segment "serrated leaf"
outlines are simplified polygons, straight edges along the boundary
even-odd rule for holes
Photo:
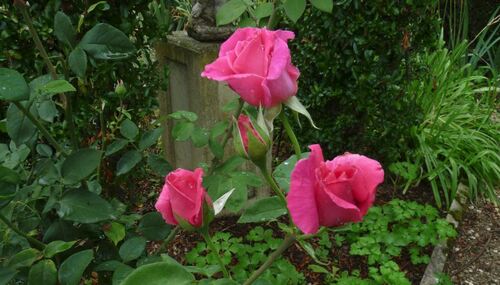
[[[96,194],[82,189],[70,190],[65,194],[58,203],[60,208],[57,211],[58,215],[63,219],[80,223],[94,223],[114,218],[115,210],[108,202]]]
[[[108,156],[113,154],[123,149],[129,142],[129,141],[123,139],[119,139],[119,138],[115,140],[112,143],[106,147],[105,155]]]
[[[108,24],[103,23],[99,23],[86,33],[78,45],[80,47],[88,53],[92,58],[105,60],[114,59],[121,59],[129,57],[135,51],[135,47],[129,39],[123,32]]]
[[[56,79],[58,80],[52,80],[47,83],[38,89],[43,93],[53,94],[57,94],[67,92],[75,92],[76,90],[68,81],[60,79]]]
[[[123,282],[122,285],[133,285],[142,284],[159,285],[166,284],[185,285],[189,285],[193,283],[195,279],[193,275],[185,270],[181,265],[175,263],[167,262],[160,262],[142,266],[136,269],[130,274],[127,277]]]
[[[147,163],[150,168],[157,174],[163,177],[165,177],[169,172],[173,170],[173,168],[168,161],[164,158],[158,155],[154,154],[149,154],[147,159]]]
[[[94,172],[100,163],[101,161],[102,152],[97,150],[91,149],[81,149],[72,153],[66,158],[62,165],[61,174],[64,179],[66,183],[74,183],[78,182],[82,180]]]
[[[165,222],[160,213],[156,212],[152,212],[144,215],[139,223],[138,230],[143,235],[150,240],[162,240],[166,238],[171,231],[171,227]]]
[[[134,140],[137,136],[139,134],[139,130],[136,124],[130,120],[128,119],[126,119],[121,123],[120,128],[120,133],[126,138],[130,140]]]
[[[63,252],[72,248],[76,241],[67,242],[59,240],[55,241],[53,241],[48,244],[47,245],[44,250],[43,253],[46,258],[51,258],[55,255],[59,253]]]
[[[88,63],[87,55],[84,50],[78,47],[77,46],[70,54],[68,60],[68,64],[70,68],[78,77],[83,78],[85,75],[87,68],[87,61]]]
[[[191,122],[195,122],[198,118],[197,114],[193,112],[182,110],[171,113],[171,114],[168,115],[168,117],[176,120],[186,120]]]
[[[146,239],[145,239],[141,237],[135,237],[127,240],[122,244],[119,250],[119,254],[123,261],[126,262],[136,259],[141,256],[144,251],[146,244]]]
[[[177,122],[172,130],[172,136],[178,141],[184,141],[188,139],[192,134],[194,130],[195,126],[193,123],[189,122]]]
[[[314,7],[322,11],[329,13],[331,13],[333,8],[333,0],[309,0]]]
[[[115,222],[111,222],[107,227],[106,225],[104,232],[107,237],[115,244],[115,246],[122,240],[125,238],[125,226],[119,223]]]
[[[83,274],[85,270],[92,260],[93,258],[93,251],[91,249],[87,250],[81,251],[72,255],[63,262],[60,267],[58,277],[59,281],[61,285],[78,285]]]
[[[75,30],[73,26],[69,17],[64,13],[60,11],[58,11],[55,16],[54,19],[54,33],[58,40],[66,44],[71,47],[74,45],[76,35]]]
[[[53,261],[49,259],[45,259],[40,261],[33,266],[31,268],[28,275],[28,285],[37,285],[41,284],[46,285],[56,285],[57,281],[57,270],[55,265]]]
[[[158,140],[162,133],[163,129],[164,128],[157,128],[143,133],[139,142],[139,148],[140,150],[144,150],[149,147],[152,146],[157,143]]]

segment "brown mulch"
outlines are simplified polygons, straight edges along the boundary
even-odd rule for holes
[[[483,201],[478,201],[477,203],[469,206],[466,210],[463,219],[460,223],[459,228],[459,235],[450,250],[444,272],[451,277],[454,284],[483,284],[487,285],[500,284],[500,211],[498,207],[489,202]]]

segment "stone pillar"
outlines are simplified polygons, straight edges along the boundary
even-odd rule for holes
[[[157,42],[155,46],[156,56],[161,65],[168,65],[169,72],[168,85],[168,90],[158,93],[161,117],[179,110],[184,110],[195,112],[199,117],[197,124],[202,127],[209,128],[221,120],[229,118],[232,114],[225,114],[220,108],[238,96],[226,84],[202,78],[201,74],[206,64],[210,63],[216,59],[220,45],[219,43],[200,42],[190,37],[185,33],[175,33],[167,37],[167,40]],[[210,162],[213,156],[207,148],[195,148],[190,141],[184,142],[175,141],[171,135],[171,131],[174,123],[172,120],[165,120],[164,125],[163,142],[167,160],[175,167],[192,169],[202,162]],[[248,195],[258,197],[267,195],[269,189],[265,188]],[[226,158],[232,153],[232,141],[229,141],[226,151]],[[259,172],[249,162],[244,168],[250,171]]]
[[[205,65],[213,61],[217,56],[220,44],[200,42],[195,40],[183,33],[177,33],[167,37],[167,41],[158,42],[155,47],[158,60],[161,65],[168,65],[169,73],[168,91],[160,91],[159,97],[160,111],[163,116],[179,110],[184,110],[195,112],[199,117],[197,124],[202,127],[209,128],[219,121],[231,115],[223,113],[219,108],[237,96],[226,85],[200,77]],[[176,142],[171,135],[173,120],[166,120],[163,136],[164,148],[169,162],[176,167],[193,168],[203,161],[207,162],[212,159],[210,151],[196,148],[189,142]]]

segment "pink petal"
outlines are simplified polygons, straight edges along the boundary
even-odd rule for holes
[[[271,102],[270,94],[268,88],[263,84],[264,78],[256,75],[250,74],[243,74],[241,75],[234,75],[227,79],[228,85],[237,93],[241,96],[244,101],[251,105],[255,106],[259,106],[261,105],[267,107]]]
[[[291,65],[284,70],[283,70],[278,78],[273,80],[267,80],[265,81],[270,91],[272,98],[270,106],[274,106],[279,104],[285,101],[290,97],[294,96],[298,90],[298,86],[297,79],[299,75],[298,71],[295,67]]]
[[[375,195],[376,187],[384,181],[384,172],[382,167],[379,162],[364,156],[356,154],[345,154],[335,158],[331,163],[337,167],[342,166],[348,166],[357,168],[358,170],[351,183],[353,195],[357,202],[363,215],[367,212],[368,208],[372,205]]]
[[[163,218],[168,224],[177,225],[178,223],[175,218],[172,212],[172,209],[170,201],[169,192],[167,184],[166,183],[163,187],[163,188],[155,205],[156,210],[161,213],[161,214]]]
[[[281,30],[276,30],[275,32],[277,36],[278,37],[285,41],[287,41],[295,38],[295,34],[291,31]]]
[[[289,49],[286,42],[280,39],[276,39],[274,42],[274,47],[271,56],[271,60],[269,64],[269,68],[267,76],[267,80],[274,80],[279,78],[283,72],[287,72],[287,66],[290,62],[291,58]]]
[[[183,169],[179,169],[167,175],[167,182],[170,192],[170,199],[172,207],[172,212],[186,220],[194,226],[198,226],[200,222],[200,216],[202,201],[205,191],[201,184],[201,177],[203,173],[201,169],[197,169],[193,172]]]
[[[290,190],[286,198],[287,200],[287,205],[294,223],[301,231],[307,234],[312,234],[317,232],[319,228],[319,220],[315,195],[315,189],[317,185],[315,170],[323,161],[323,157],[321,149],[319,145],[310,145],[311,152],[308,158],[299,160],[296,165],[291,174]]]
[[[349,182],[345,181],[346,182],[335,183],[328,186],[328,189],[318,189],[316,193],[316,200],[318,207],[318,216],[320,225],[325,226],[338,226],[350,222],[360,221],[362,217],[360,213],[360,209],[353,204],[343,199],[335,194],[333,193],[338,193],[349,199],[353,199],[349,197],[351,191]]]
[[[227,52],[233,50],[236,46],[239,41],[245,41],[251,39],[255,36],[259,29],[258,28],[254,28],[248,27],[250,28],[242,28],[238,29],[222,44],[220,49],[219,52],[219,57],[225,56]]]
[[[235,71],[235,73],[244,73],[255,74],[261,76],[265,76],[267,72],[268,59],[265,53],[265,49],[261,37],[256,37],[248,42],[242,51],[238,55],[236,59],[233,63],[233,68]]]
[[[207,65],[206,65],[204,70],[201,74],[201,76],[210,79],[219,81],[223,81],[227,80],[228,77],[233,75],[234,73],[228,57],[218,57],[214,62]]]

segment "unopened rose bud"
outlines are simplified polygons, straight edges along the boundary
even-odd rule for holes
[[[120,96],[124,95],[127,91],[127,90],[122,80],[119,80],[115,86],[115,93]]]
[[[252,121],[248,116],[242,114],[235,123],[233,140],[234,142],[235,148],[240,155],[250,160],[260,167],[264,167],[266,163],[266,155],[271,145],[270,141],[269,134],[257,124]]]

